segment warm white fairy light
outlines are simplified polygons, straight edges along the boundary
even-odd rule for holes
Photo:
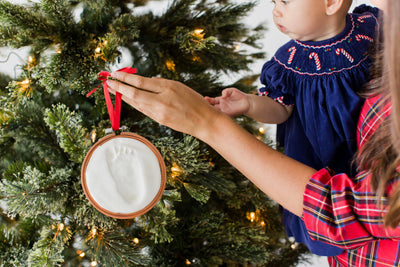
[[[204,33],[204,29],[198,28],[199,29],[195,29],[194,32],[196,36],[203,37]]]
[[[139,242],[140,242],[138,238],[134,238],[133,241],[135,244],[139,244]]]
[[[179,167],[175,162],[171,168],[171,171],[174,172],[181,172],[182,171],[180,167]]]
[[[29,86],[30,82],[30,80],[28,79],[26,79],[20,82],[20,84],[24,86]]]
[[[191,265],[191,264],[190,260],[186,259],[186,265]]]
[[[97,261],[92,261],[90,264],[90,266],[95,267],[93,266],[97,266]]]
[[[84,258],[86,254],[85,253],[85,252],[81,252],[79,255],[79,257],[83,258],[83,256]]]
[[[256,214],[255,216],[255,212],[251,212],[249,216],[250,217],[250,221],[253,222],[254,222]]]
[[[259,210],[254,211],[256,212],[248,212],[246,213],[246,217],[250,222],[255,223],[253,222],[260,223],[261,223],[261,215]]]
[[[28,56],[28,62],[31,63],[34,61],[33,57],[32,56]]]
[[[178,176],[182,173],[182,169],[175,163],[174,162],[171,168],[172,176],[173,178],[174,176],[174,178]]]
[[[173,71],[175,70],[175,66],[176,66],[173,60],[167,60],[165,63],[166,66],[168,70]]]
[[[263,127],[259,127],[258,131],[259,131],[260,134],[264,134],[265,132],[265,128]]]
[[[101,51],[101,47],[97,47],[95,50],[96,53],[100,53]]]
[[[97,133],[96,135],[96,130],[92,130],[91,135],[91,141],[94,143],[96,141]]]

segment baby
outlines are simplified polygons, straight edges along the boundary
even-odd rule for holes
[[[205,97],[210,104],[230,116],[246,115],[261,122],[277,124],[277,142],[284,147],[285,154],[316,169],[329,167],[335,171],[351,174],[353,170],[351,164],[356,147],[356,124],[363,100],[357,93],[365,83],[369,82],[369,69],[372,62],[368,52],[377,34],[379,24],[377,18],[379,10],[365,5],[357,7],[351,14],[347,13],[353,0],[332,0],[328,1],[318,0],[276,0],[273,12],[274,22],[280,31],[293,39],[279,48],[273,58],[264,64],[261,75],[261,81],[265,87],[259,89],[259,95],[246,94],[234,88],[223,89],[221,96],[215,98]],[[283,221],[288,236],[294,236],[296,241],[306,244],[310,251],[316,254],[326,256],[334,256],[342,253],[342,249],[317,241],[310,240],[302,219],[283,209]]]

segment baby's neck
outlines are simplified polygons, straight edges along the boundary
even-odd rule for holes
[[[323,31],[320,36],[317,37],[312,40],[308,40],[311,41],[322,41],[327,40],[334,37],[338,35],[345,29],[346,25],[346,18],[338,20],[333,20],[331,21],[326,24],[326,31]]]

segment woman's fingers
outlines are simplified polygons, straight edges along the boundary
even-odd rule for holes
[[[137,75],[125,73],[126,72],[112,72],[111,76],[122,82],[130,85],[140,90],[140,89],[143,90],[154,93],[160,93],[158,89],[159,89],[162,84],[162,82],[166,80],[159,78],[157,79],[153,78],[149,78]]]

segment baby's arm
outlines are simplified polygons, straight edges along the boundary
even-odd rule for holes
[[[206,100],[212,105],[229,116],[233,117],[241,115],[246,115],[256,120],[265,123],[278,124],[287,120],[291,114],[293,109],[292,107],[282,105],[269,97],[265,96],[260,96],[251,94],[247,94],[235,88],[228,88],[223,90],[221,96],[215,98],[205,97]]]
[[[271,98],[267,96],[263,96],[248,94],[250,105],[249,109],[245,115],[246,115],[260,122],[274,124],[279,124],[285,122],[289,118],[293,111],[293,106],[286,106],[279,103]]]

